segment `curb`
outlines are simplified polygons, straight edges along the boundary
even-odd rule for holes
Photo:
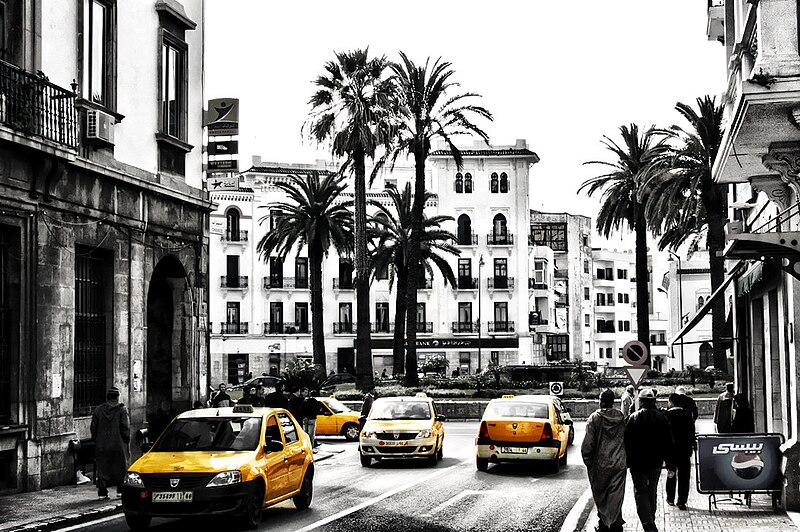
[[[565,519],[560,532],[580,532],[584,530],[587,522],[591,515],[592,511],[595,507],[594,500],[591,493],[591,488],[587,488],[575,504]]]
[[[116,514],[122,511],[121,503],[93,509],[88,511],[58,516],[39,521],[14,526],[10,528],[0,528],[1,532],[17,532],[46,531],[55,530],[69,526],[91,521],[104,517]]]

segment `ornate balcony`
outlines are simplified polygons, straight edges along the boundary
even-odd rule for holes
[[[469,321],[465,322],[459,321],[455,321],[451,323],[451,331],[456,334],[461,333],[478,333],[478,325],[476,321]]]
[[[488,329],[489,333],[515,333],[514,321],[489,321],[488,324]]]
[[[495,276],[487,278],[487,285],[490,290],[514,290],[514,277]]]
[[[352,278],[333,278],[333,286],[334,290],[354,290],[354,282]]]
[[[223,242],[230,243],[239,243],[244,244],[248,242],[248,231],[225,231],[222,236]]]
[[[247,289],[249,285],[249,276],[221,276],[221,282],[220,284],[221,288],[234,289]]]
[[[240,322],[236,323],[232,322],[224,322],[220,324],[220,333],[224,335],[225,334],[240,334],[244,335],[248,334],[249,322]]]
[[[491,233],[487,235],[487,245],[496,246],[509,246],[513,245],[514,241],[513,234],[511,233]]]
[[[333,330],[334,334],[354,334],[355,330],[354,324],[351,322],[334,322],[333,325]]]
[[[463,234],[458,236],[457,245],[460,246],[478,246],[478,235],[473,232],[469,234]]]
[[[266,276],[263,279],[263,287],[267,290],[307,290],[309,287],[309,282],[307,277],[302,277],[298,278],[292,277]]]
[[[310,334],[309,322],[303,323],[291,322],[287,323],[277,322],[263,322],[263,335],[281,335],[304,334]]]
[[[457,280],[459,290],[478,290],[478,279],[474,277],[458,277]]]

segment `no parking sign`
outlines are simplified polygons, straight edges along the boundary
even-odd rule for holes
[[[563,382],[550,382],[549,385],[550,395],[561,396],[563,393]]]

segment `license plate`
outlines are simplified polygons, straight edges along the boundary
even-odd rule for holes
[[[175,491],[171,492],[152,492],[152,502],[192,502],[193,498],[193,492],[189,491]]]
[[[408,446],[408,442],[406,441],[385,441],[383,442],[385,446]]]
[[[527,448],[521,447],[501,447],[501,453],[518,454],[527,454]]]

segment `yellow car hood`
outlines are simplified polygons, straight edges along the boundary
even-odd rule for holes
[[[429,419],[425,420],[368,420],[365,425],[364,430],[369,431],[420,431],[426,429],[432,429],[433,421]]]
[[[131,471],[141,473],[169,473],[177,471],[191,473],[208,472],[206,473],[240,469],[253,460],[254,452],[221,451],[217,452],[201,452],[150,452],[142,456],[130,467]]]

